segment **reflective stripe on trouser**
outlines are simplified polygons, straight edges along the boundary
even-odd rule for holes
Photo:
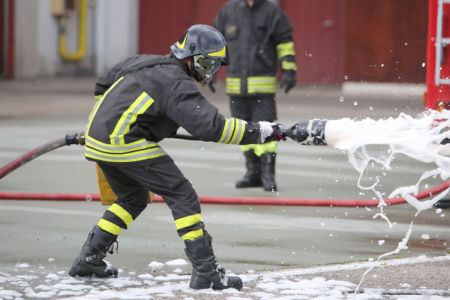
[[[99,223],[100,228],[106,231],[116,235],[120,233],[120,229],[125,229],[130,225],[131,221],[136,219],[142,211],[146,208],[148,199],[148,192],[151,191],[161,196],[164,200],[171,210],[174,220],[191,220],[190,218],[184,219],[183,218],[196,215],[200,216],[200,204],[196,193],[192,185],[184,176],[169,156],[164,156],[159,159],[153,160],[143,161],[138,164],[119,164],[98,162],[99,167],[101,168],[112,189],[118,198],[111,208],[106,210],[102,218]],[[199,216],[196,223],[186,225],[190,222],[179,221],[176,224],[179,236],[183,236],[191,231],[195,231],[205,228]],[[190,234],[199,236],[204,233],[200,232]]]
[[[180,233],[180,231],[187,232],[182,235],[181,236],[183,240],[193,240],[196,238],[204,235],[204,232],[203,227],[204,229],[203,221],[200,215],[201,214],[196,214],[184,217],[175,220],[175,224],[176,228]],[[198,229],[199,225],[202,228]]]
[[[271,142],[263,144],[253,144],[245,145],[241,146],[242,151],[246,151],[253,150],[256,156],[260,157],[263,154],[267,152],[271,153],[276,152],[276,142],[272,141],[274,142]]]
[[[247,94],[271,94],[276,92],[276,76],[255,76],[253,77],[247,77]],[[241,90],[241,82],[240,78],[228,77],[226,79],[226,90],[227,94],[240,94]]]

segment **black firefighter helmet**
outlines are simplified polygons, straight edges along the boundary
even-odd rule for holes
[[[194,57],[191,61],[191,69],[193,77],[203,85],[209,83],[214,77],[215,73],[219,70],[222,65],[228,64],[228,53],[225,39],[221,33],[216,29],[208,25],[198,24],[199,25],[194,25],[184,32],[179,41],[173,44],[171,48],[173,55],[180,60],[189,57]]]

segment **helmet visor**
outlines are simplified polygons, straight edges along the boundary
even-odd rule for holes
[[[197,55],[195,56],[194,57],[194,64],[196,71],[200,76],[200,80],[199,81],[203,84],[207,84],[213,80],[214,76],[220,68],[221,66],[221,62],[217,60],[205,57],[202,55]]]

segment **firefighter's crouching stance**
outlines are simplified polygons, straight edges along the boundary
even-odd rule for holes
[[[185,242],[185,251],[193,267],[190,287],[194,289],[212,288],[217,290],[231,288],[242,289],[242,280],[236,276],[227,276],[224,268],[218,265],[212,247],[212,238],[205,229],[198,197],[193,187],[177,167],[172,159],[157,143],[175,132],[180,126],[199,139],[227,144],[252,144],[285,139],[278,124],[265,122],[253,123],[234,118],[227,119],[203,97],[191,77],[204,85],[210,81],[222,65],[227,64],[227,52],[225,38],[215,29],[206,25],[194,25],[185,32],[177,43],[171,46],[171,53],[165,56],[139,55],[126,59],[101,76],[96,83],[95,94],[97,101],[90,115],[86,129],[86,142],[85,155],[88,160],[97,162],[118,198],[105,212],[99,222],[94,226],[69,272],[71,276],[117,277],[118,271],[104,261],[107,252],[112,253],[116,239],[122,229],[126,229],[146,207],[150,191],[162,196],[172,212],[178,234]]]

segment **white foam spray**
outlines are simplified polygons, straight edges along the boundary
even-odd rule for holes
[[[390,198],[400,196],[417,209],[416,216],[422,211],[431,208],[438,201],[445,197],[449,193],[450,187],[440,192],[430,199],[420,201],[416,196],[419,192],[420,184],[427,179],[440,177],[443,182],[447,181],[450,176],[450,144],[442,144],[443,139],[450,138],[450,112],[446,110],[441,112],[435,111],[426,111],[415,118],[402,113],[396,118],[376,120],[368,118],[358,121],[347,118],[327,121],[325,132],[325,138],[328,145],[343,150],[347,151],[350,164],[360,173],[357,184],[360,189],[373,191],[379,202],[380,213],[375,214],[374,218],[380,217],[386,220],[391,228],[392,224],[382,209],[386,206],[381,192],[376,189],[381,179],[376,175],[374,183],[368,186],[363,186],[361,182],[364,174],[370,164],[378,164],[387,170],[391,170],[391,163],[396,155],[402,154],[419,161],[430,164],[432,169],[427,171],[412,185],[397,188],[389,194]],[[411,235],[413,223],[412,221],[404,237],[395,250],[378,256],[376,261],[388,256],[399,253],[402,249],[407,249],[407,244]],[[386,151],[380,152],[371,152],[366,148],[371,145],[382,145]],[[374,263],[363,275],[356,290],[360,287],[365,277],[376,265]]]
[[[379,207],[385,206],[382,196],[376,189],[380,179],[378,179],[370,186],[361,185],[361,178],[371,162],[382,165],[387,171],[391,169],[390,165],[396,155],[402,154],[422,162],[434,164],[434,168],[426,172],[412,185],[398,188],[391,193],[389,197],[401,196],[419,212],[430,208],[447,194],[449,190],[442,191],[429,201],[419,201],[414,195],[418,193],[420,184],[426,179],[440,177],[442,181],[446,181],[450,176],[450,144],[440,144],[446,138],[450,138],[450,112],[445,110],[441,112],[435,111],[426,111],[415,118],[402,113],[396,118],[375,120],[368,118],[358,121],[347,118],[335,120],[329,120],[326,125],[325,136],[328,145],[343,150],[347,151],[350,164],[359,172],[358,187],[364,190],[372,190],[380,201]],[[385,152],[376,154],[366,150],[368,145],[383,145],[388,148]]]

